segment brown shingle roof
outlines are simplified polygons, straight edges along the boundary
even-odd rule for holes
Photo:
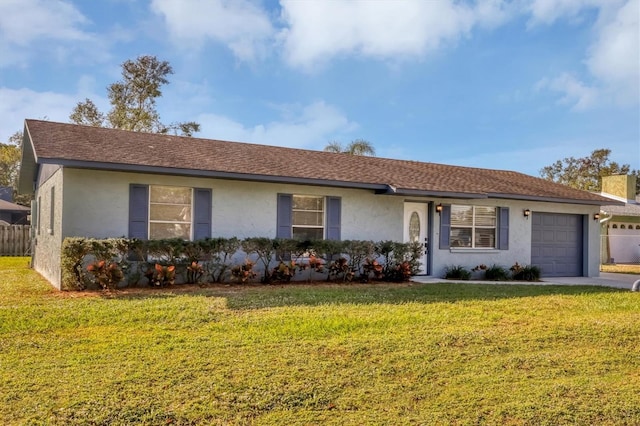
[[[339,154],[317,151],[167,135],[136,132],[27,119],[24,126],[33,146],[36,163],[51,163],[69,166],[120,170],[124,169],[169,173],[226,177],[247,179],[303,182],[340,186],[368,187],[375,189],[393,188],[399,193],[434,194],[460,196],[527,199],[594,204],[611,204],[611,201],[598,195],[578,190],[513,171],[482,169],[421,162]]]

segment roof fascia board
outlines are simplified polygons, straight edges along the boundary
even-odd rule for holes
[[[374,190],[386,189],[386,185],[355,182],[348,182],[308,178],[301,178],[282,176],[276,176],[242,173],[225,172],[152,166],[147,166],[124,164],[89,162],[78,160],[67,160],[43,158],[42,157],[38,160],[42,164],[57,164],[64,167],[99,170],[170,175],[176,175],[192,177],[200,177],[275,183],[300,184]]]
[[[491,193],[487,195],[490,198],[511,199],[518,200],[532,201],[549,202],[568,204],[572,204],[593,205],[597,206],[606,205],[624,205],[624,203],[617,204],[608,200],[604,200],[600,201],[596,200],[583,200],[567,198],[559,198],[545,197],[522,195],[507,194],[495,193]]]
[[[29,129],[25,120],[23,134],[20,171],[18,177],[18,186],[17,184],[18,193],[23,194],[32,194],[35,190],[35,185],[39,168],[37,155],[35,151]]]
[[[380,195],[389,195],[412,196],[421,196],[443,198],[472,199],[486,199],[487,195],[483,193],[470,193],[456,192],[434,191],[395,188],[391,187],[384,191],[375,192]]]

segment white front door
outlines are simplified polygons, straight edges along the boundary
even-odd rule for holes
[[[427,224],[428,204],[426,203],[404,202],[404,242],[418,242],[424,246],[422,247],[428,247],[427,234]],[[427,274],[427,255],[426,250],[420,261],[420,274]]]

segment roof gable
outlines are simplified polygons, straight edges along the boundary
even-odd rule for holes
[[[517,172],[455,166],[432,163],[331,153],[327,152],[159,134],[145,133],[27,119],[25,123],[25,132],[30,142],[23,158],[26,174],[33,173],[36,168],[24,163],[45,164],[59,164],[64,166],[114,170],[119,170],[279,182],[288,182],[370,189],[389,194],[433,195],[463,198],[508,198],[591,204],[612,204],[606,198]],[[28,177],[21,175],[21,190],[27,186],[22,180]]]

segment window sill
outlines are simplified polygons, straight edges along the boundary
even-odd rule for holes
[[[454,253],[480,253],[484,254],[491,253],[499,253],[502,251],[501,250],[494,248],[450,248],[449,252]]]

